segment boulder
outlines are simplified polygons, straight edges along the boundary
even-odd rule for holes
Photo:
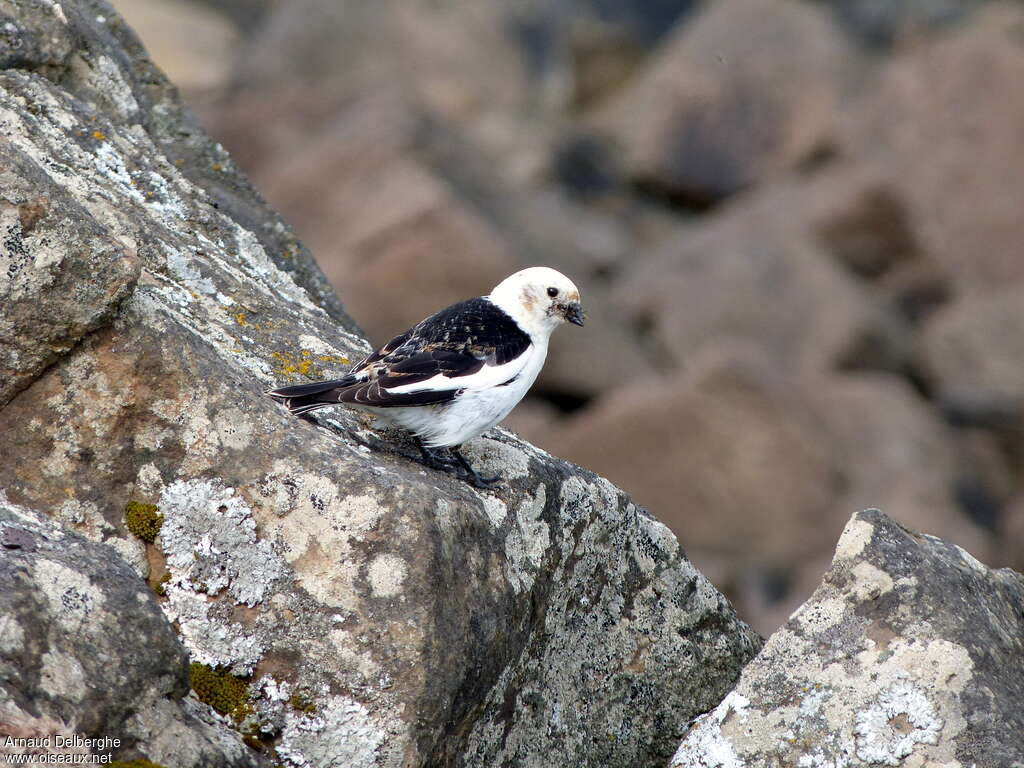
[[[856,69],[857,57],[826,12],[810,4],[781,0],[752,0],[740,3],[711,3],[703,5],[693,19],[665,39],[651,62],[601,120],[624,148],[626,171],[636,182],[688,204],[704,206],[805,163],[835,148],[840,118],[839,107]]]
[[[1024,12],[1014,4],[993,4],[975,13],[970,21],[949,34],[885,61],[878,86],[865,90],[849,114],[844,131],[850,155],[883,171],[908,207],[913,230],[921,247],[954,277],[960,292],[984,291],[1024,277],[1024,261],[1020,246],[1024,231],[1019,212],[1024,204],[1024,191],[1018,181],[1024,172],[1016,127],[1024,121],[1024,94],[1018,86],[1024,74],[1024,52],[1017,35]]]
[[[243,767],[269,764],[243,744],[239,735],[217,721],[207,721],[196,711],[203,706],[190,696],[188,655],[148,586],[114,549],[65,530],[43,515],[12,504],[0,493],[0,756],[77,754],[128,760],[141,756],[158,763],[178,766]],[[7,744],[8,739],[42,741],[34,749],[24,740]],[[81,741],[105,739],[105,745]]]
[[[982,294],[964,296],[931,317],[922,333],[921,360],[925,375],[934,388],[940,404],[958,418],[979,423],[1008,423],[1005,419],[1017,420],[1024,409],[1024,281]]]
[[[704,347],[739,341],[760,348],[783,369],[800,374],[844,366],[897,368],[906,353],[905,331],[899,319],[823,247],[814,227],[815,220],[802,207],[818,187],[787,183],[762,194],[752,194],[720,208],[686,227],[677,227],[674,233],[642,255],[618,280],[611,297],[624,310],[631,326],[642,330],[645,342],[658,352],[666,368],[682,366]]]
[[[684,371],[661,380],[640,381],[614,392],[569,419],[564,428],[550,438],[551,450],[619,482],[677,532],[688,550],[743,554],[760,565],[782,566],[830,547],[842,525],[842,519],[830,526],[828,513],[841,478],[827,442],[815,424],[802,416],[796,400],[787,391],[787,384],[765,361],[742,350],[710,350],[694,359]]]
[[[333,116],[317,135],[303,146],[262,165],[255,174],[262,190],[291,217],[339,294],[347,297],[346,306],[374,342],[381,344],[441,308],[471,296],[485,294],[519,265],[504,239],[473,206],[464,201],[448,181],[416,156],[417,132],[425,116],[391,90],[357,99]]]
[[[905,529],[876,510],[854,514],[840,538],[832,564],[820,587],[780,630],[771,635],[761,653],[745,668],[739,684],[715,709],[693,722],[670,764],[681,768],[792,765],[1014,765],[1024,761],[1024,711],[1020,706],[1024,675],[1020,660],[1024,654],[1024,576],[1011,570],[991,570],[958,546]]]
[[[0,119],[19,184],[61,189],[70,218],[85,210],[115,243],[134,243],[139,272],[133,289],[109,310],[111,317],[28,382],[0,411],[4,444],[0,483],[14,503],[46,512],[65,527],[116,550],[132,566],[118,577],[138,590],[148,577],[190,657],[196,712],[244,736],[251,765],[265,758],[291,767],[558,764],[626,766],[667,761],[688,719],[716,704],[761,642],[685,557],[671,533],[608,482],[499,431],[466,447],[471,461],[484,473],[502,472],[504,486],[486,493],[418,463],[414,447],[345,409],[308,423],[291,417],[263,394],[270,385],[336,375],[369,349],[316,270],[285,225],[265,208],[228,159],[189,121],[169,84],[155,71],[125,25],[102,0],[67,0],[59,6],[18,3],[17,24],[35,25],[44,11],[67,42],[66,68],[54,73],[49,52],[24,65],[12,57],[0,78]],[[132,721],[142,755],[164,737],[158,727]],[[180,676],[167,689],[182,693]]]
[[[835,452],[837,464],[843,468],[845,484],[833,502],[837,509],[864,508],[873,503],[884,507],[896,522],[944,539],[988,559],[993,554],[989,533],[978,525],[958,502],[958,484],[966,477],[962,450],[957,450],[956,434],[903,379],[882,372],[823,377],[804,389],[806,402],[823,427]]]
[[[924,39],[936,37],[969,17],[970,13],[987,2],[987,0],[914,0],[910,2],[891,3],[874,0],[829,0],[820,4],[827,6],[834,12],[846,31],[864,45],[875,48],[908,47],[918,44]]]

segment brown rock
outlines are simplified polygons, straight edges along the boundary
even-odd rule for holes
[[[1024,408],[1024,282],[982,295],[968,295],[934,315],[924,330],[921,348],[924,366],[943,406],[962,418],[984,422],[1019,416]]]
[[[843,269],[815,241],[812,222],[791,212],[807,202],[809,189],[800,185],[785,185],[725,207],[672,236],[646,254],[621,277],[612,297],[629,312],[631,325],[646,331],[647,340],[672,365],[680,366],[704,346],[739,339],[761,348],[780,366],[811,372],[848,363],[894,368],[904,354],[903,329],[847,270]]]
[[[711,3],[704,5],[699,15],[665,40],[653,61],[607,117],[613,133],[625,147],[627,169],[634,179],[672,196],[699,203],[710,203],[804,162],[835,145],[839,107],[856,56],[825,11],[809,4],[779,0],[752,0],[740,3]]]
[[[1019,150],[1019,126],[1024,123],[1024,50],[1017,35],[1022,14],[1015,6],[1003,4],[979,11],[968,24],[931,44],[921,46],[887,64],[880,87],[866,92],[865,98],[851,114],[849,142],[854,154],[881,168],[910,207],[914,229],[924,249],[946,267],[967,290],[999,286],[1007,280],[1024,278],[1024,219],[1019,215],[1024,206],[1024,156]]]
[[[269,198],[282,208],[303,234],[327,276],[346,301],[347,308],[375,342],[382,343],[432,313],[456,301],[485,293],[517,267],[500,235],[437,174],[414,157],[413,146],[418,114],[392,92],[356,101],[333,119],[313,142],[259,170],[256,177]]]
[[[615,391],[570,420],[550,444],[555,452],[593,470],[607,473],[676,531],[684,547],[739,554],[761,563],[785,563],[829,547],[842,523],[827,523],[838,477],[824,437],[802,419],[797,408],[763,366],[739,357],[714,353],[695,360],[685,372],[667,380],[642,382]]]
[[[807,403],[824,426],[832,442],[846,481],[844,491],[832,502],[840,509],[886,508],[895,520],[910,527],[940,537],[987,558],[992,552],[990,535],[968,518],[966,512],[959,507],[955,494],[959,474],[953,433],[937,416],[934,410],[901,379],[890,375],[869,373],[830,377],[806,385]]]

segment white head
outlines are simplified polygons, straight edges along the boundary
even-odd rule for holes
[[[546,267],[531,267],[512,274],[495,287],[488,298],[517,321],[522,328],[532,335],[546,339],[555,328],[567,321],[582,326],[584,322],[584,313],[580,303],[579,291],[573,282],[556,270]]]

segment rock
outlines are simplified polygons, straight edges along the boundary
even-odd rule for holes
[[[864,373],[826,378],[805,387],[806,401],[825,429],[836,452],[836,462],[844,471],[844,491],[833,501],[837,509],[864,508],[873,503],[884,507],[897,522],[954,543],[988,559],[992,553],[988,533],[971,520],[958,503],[959,458],[952,430],[939,419],[934,410],[901,379],[887,374]]]
[[[809,161],[814,156],[833,149],[838,135],[839,107],[857,58],[825,12],[808,4],[779,0],[753,0],[741,3],[713,3],[703,6],[696,17],[662,42],[660,51],[606,117],[612,133],[624,145],[626,170],[634,180],[659,192],[698,206],[707,205]]]
[[[850,155],[881,169],[909,207],[914,232],[923,249],[954,276],[960,292],[997,288],[1012,280],[1024,279],[1024,261],[1019,250],[1024,228],[1018,213],[1024,203],[1024,192],[1018,182],[1024,170],[1017,148],[1018,134],[1014,127],[1024,121],[1024,96],[1018,85],[1024,75],[1024,51],[1016,35],[1023,15],[1017,5],[995,4],[975,14],[970,23],[930,44],[920,46],[887,62],[878,88],[866,89],[849,116],[846,132]]]
[[[934,387],[943,407],[960,419],[989,424],[1009,418],[1016,419],[1024,405],[1024,282],[982,295],[965,296],[933,316],[924,329],[920,350],[925,374]]]
[[[35,166],[29,157],[6,141],[0,145],[0,164],[3,168],[0,197],[0,230],[3,234],[0,269],[6,278],[0,284],[0,301],[5,305],[0,324],[0,405],[8,401],[50,364],[73,349],[85,336],[110,322],[122,301],[130,294],[140,273],[134,241],[114,239],[100,217],[91,214]],[[103,146],[94,135],[85,140]]]
[[[13,505],[0,492],[0,674],[0,736],[22,739],[50,739],[36,754],[94,754],[128,760],[142,755],[155,762],[181,766],[250,766],[267,764],[243,744],[240,737],[221,724],[209,724],[193,715],[184,697],[189,691],[187,653],[147,586],[115,550],[64,530],[38,513]],[[109,739],[110,749],[92,748],[74,739]],[[0,755],[30,753],[24,746],[0,744]],[[172,738],[154,738],[158,732]]]
[[[742,554],[760,565],[785,565],[830,546],[843,521],[830,529],[828,513],[840,478],[826,442],[813,424],[803,419],[783,384],[765,363],[729,351],[709,352],[695,359],[685,371],[662,381],[642,382],[617,390],[568,420],[564,429],[550,438],[551,451],[607,475],[627,489],[677,532],[687,550]]]
[[[337,115],[321,133],[304,147],[263,166],[255,177],[270,198],[288,212],[340,294],[347,297],[347,306],[374,342],[381,344],[439,309],[468,297],[486,293],[518,266],[502,237],[472,206],[464,202],[448,182],[415,156],[417,127],[423,117],[392,92],[362,98]]]
[[[832,565],[819,589],[767,642],[761,653],[745,669],[738,686],[713,710],[693,723],[672,760],[672,766],[865,765],[1010,765],[1024,761],[1024,713],[1018,704],[1024,681],[1020,660],[1024,651],[1024,576],[1011,570],[990,570],[958,546],[904,529],[878,511],[854,514],[840,539]]]
[[[820,4],[829,6],[843,25],[846,31],[865,45],[880,48],[905,45],[909,47],[924,38],[935,37],[965,19],[978,7],[984,4],[987,0],[913,0],[909,2],[891,3],[872,0],[832,0]]]
[[[611,296],[628,314],[632,326],[646,330],[647,341],[670,367],[683,365],[704,347],[738,340],[762,348],[781,368],[804,372],[847,366],[897,368],[906,352],[903,325],[817,245],[811,222],[789,212],[809,198],[803,186],[776,187],[770,194],[754,195],[724,207],[676,233],[652,249],[619,280]]]
[[[294,237],[240,179],[229,160],[184,118],[180,103],[108,6],[91,0],[63,1],[76,63],[55,80],[17,68],[0,73],[0,114],[10,151],[24,155],[25,165],[12,171],[26,185],[46,178],[104,226],[115,242],[135,242],[141,274],[107,325],[85,336],[0,410],[4,447],[0,484],[15,503],[46,511],[65,526],[112,547],[164,592],[159,607],[172,620],[194,665],[189,713],[245,733],[250,765],[262,755],[291,767],[432,765],[561,764],[627,766],[665,762],[689,719],[717,703],[761,642],[686,559],[672,534],[607,482],[498,431],[466,447],[474,467],[507,478],[502,489],[482,494],[452,476],[424,468],[401,436],[378,432],[352,411],[338,410],[311,424],[290,417],[263,394],[272,384],[337,374],[369,350],[300,248],[282,252]],[[178,731],[161,730],[156,713],[123,726],[169,751]],[[225,159],[218,171],[199,169],[211,156]]]

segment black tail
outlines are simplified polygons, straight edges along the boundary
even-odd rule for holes
[[[341,392],[358,381],[355,377],[349,376],[338,380],[330,380],[290,386],[269,390],[266,394],[282,404],[292,413],[300,416],[314,410],[339,403]]]

